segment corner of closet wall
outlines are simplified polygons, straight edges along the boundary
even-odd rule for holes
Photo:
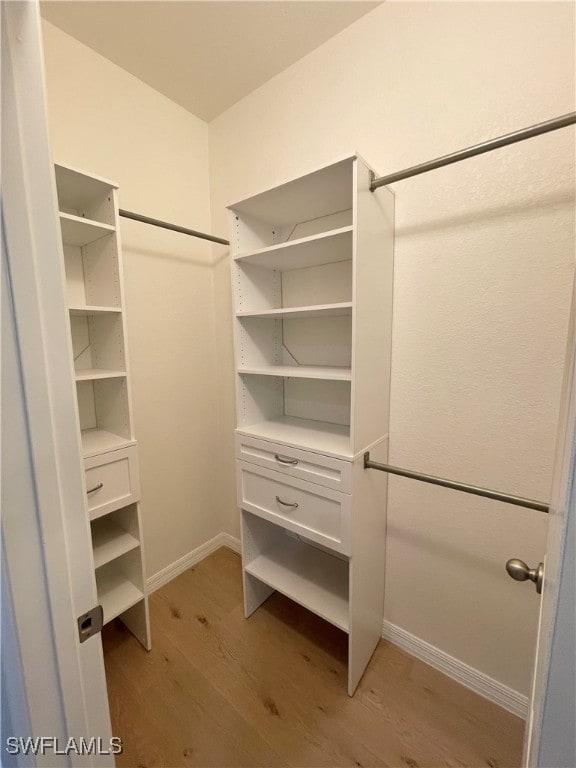
[[[390,453],[392,464],[536,498],[548,498],[573,268],[572,242],[573,134],[561,131],[397,184]],[[210,123],[211,200],[214,230],[227,236],[225,206],[329,163],[356,150],[381,174],[390,173],[573,110],[574,14],[570,4],[384,3],[231,107]],[[504,563],[520,550],[529,562],[543,559],[547,521],[537,513],[391,478],[389,485],[385,627],[409,649],[426,648],[443,659],[447,670],[459,666],[523,698],[529,689],[539,603],[527,589],[520,592],[504,571]],[[215,265],[215,299],[221,321],[217,329],[219,383],[221,491],[226,530],[238,536],[233,447],[234,415],[233,359],[229,264],[223,259]]]
[[[142,508],[149,588],[169,579],[222,531],[218,494],[217,410],[214,395],[218,387],[215,352],[213,254],[209,243],[121,218],[121,234],[125,276],[126,312],[136,439],[138,443],[142,492]],[[205,231],[212,231],[209,198],[208,125],[132,75],[44,20],[43,29],[49,125],[54,161],[117,182],[120,208]]]

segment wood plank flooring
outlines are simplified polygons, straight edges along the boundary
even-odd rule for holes
[[[524,722],[382,640],[353,699],[346,694],[347,635],[280,595],[274,594],[248,621],[243,618],[240,557],[224,547],[151,595],[152,650],[149,654],[119,622],[106,626],[103,637],[113,732],[124,740],[124,754],[116,758],[118,768],[176,768],[180,766],[203,768],[274,768],[282,766],[301,768],[379,767],[402,768],[476,767],[511,768],[520,767]]]

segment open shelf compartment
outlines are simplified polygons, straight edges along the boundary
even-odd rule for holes
[[[115,224],[114,193],[116,186],[113,182],[85,174],[77,170],[59,165],[55,165],[55,174],[58,202],[60,211],[79,218],[84,218],[112,226]]]
[[[98,599],[104,610],[104,624],[119,616],[144,598],[142,572],[140,554],[136,548],[109,562],[96,569],[96,580]]]
[[[349,380],[351,375],[352,353],[352,318],[349,303],[345,308],[340,305],[333,312],[311,311],[300,312],[292,310],[283,315],[279,310],[257,316],[246,316],[235,318],[236,361],[239,371],[286,376],[297,376]],[[276,374],[270,369],[279,366]]]
[[[124,508],[95,519],[91,523],[92,543],[95,569],[97,569],[135,549],[140,546],[139,538],[137,508],[134,503]]]
[[[296,447],[324,450],[331,455],[350,456],[351,385],[349,381],[255,375],[240,374],[238,375],[237,394],[238,431],[281,442],[286,441]]]
[[[69,246],[85,246],[99,239],[115,232],[115,228],[113,226],[76,216],[72,214],[60,213],[60,219],[63,243]]]
[[[70,308],[101,307],[110,310],[121,308],[121,291],[117,239],[116,235],[112,233],[107,236],[102,236],[83,246],[64,243],[64,256],[68,302]]]
[[[70,323],[73,353],[75,371],[77,380],[89,378],[99,378],[125,374],[125,355],[123,325],[122,314],[113,312],[70,316]]]
[[[291,240],[298,240],[352,225],[353,187],[353,156],[304,176],[293,180],[239,202],[230,207],[232,217],[234,250],[235,255],[250,254],[256,251]]]
[[[134,443],[129,410],[127,382],[125,375],[121,377],[79,381],[76,384],[78,409],[84,456],[93,455],[125,446]]]
[[[349,579],[349,559],[329,553],[290,534],[281,527],[243,511],[243,540],[245,557],[244,566],[245,578],[253,578],[282,593],[346,632],[349,632],[349,605],[348,601]]]
[[[347,260],[331,261],[327,258],[323,264],[311,265],[285,271],[254,266],[248,263],[236,262],[232,265],[236,314],[256,314],[271,310],[286,310],[309,307],[313,308],[325,306],[329,312],[329,305],[352,304],[352,255],[350,250]]]
[[[82,456],[86,458],[130,446],[136,444],[135,440],[101,429],[95,427],[81,430]]]

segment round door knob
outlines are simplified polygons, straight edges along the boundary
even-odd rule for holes
[[[542,589],[543,571],[543,563],[539,563],[537,568],[530,568],[525,562],[520,559],[515,558],[507,561],[506,566],[506,571],[514,580],[521,581],[530,580],[535,583],[537,593],[540,594]]]

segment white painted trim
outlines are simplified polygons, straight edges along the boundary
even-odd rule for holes
[[[240,540],[226,533],[220,533],[172,563],[147,579],[146,583],[147,593],[149,594],[157,590],[188,569],[207,557],[214,552],[224,546],[236,552],[240,552]]]
[[[55,183],[48,137],[39,2],[0,2],[2,117],[2,163],[7,184],[2,186],[2,281],[2,400],[10,404],[2,410],[2,432],[11,437],[2,444],[2,531],[5,574],[11,599],[30,728],[21,737],[51,735],[60,739],[98,736],[104,744],[112,737],[101,641],[97,636],[81,644],[76,620],[98,601],[93,571],[89,521],[85,513],[85,497],[75,405],[75,392]],[[53,767],[70,765],[70,758],[50,750],[27,763]],[[75,766],[114,766],[113,755],[75,755]],[[13,726],[22,725],[11,712]]]
[[[528,710],[528,697],[516,691],[495,680],[478,670],[451,656],[445,652],[387,621],[383,621],[382,637],[411,655],[423,661],[478,694],[502,707],[513,714],[526,719]]]
[[[219,535],[221,535],[223,539],[222,544],[236,553],[241,554],[241,543],[240,539],[233,536],[227,533],[223,533]]]

